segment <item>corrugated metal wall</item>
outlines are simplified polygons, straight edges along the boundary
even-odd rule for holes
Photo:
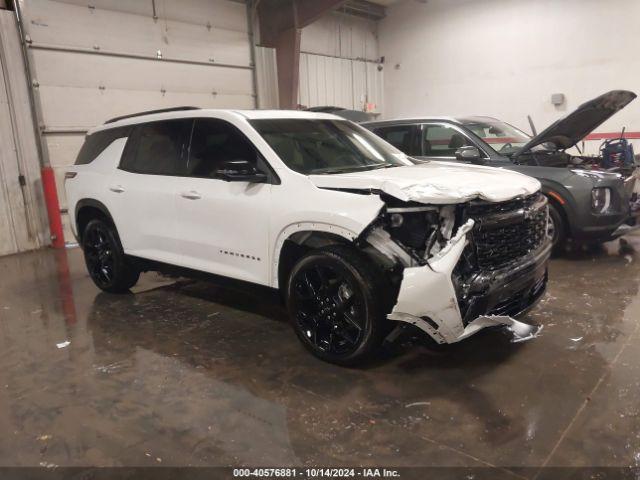
[[[275,109],[279,108],[279,103],[276,55],[274,48],[260,47],[256,47],[257,92],[258,98],[258,108],[263,109]]]
[[[103,0],[22,0],[29,50],[46,147],[45,152],[55,170],[62,209],[66,207],[62,185],[64,167],[72,163],[82,142],[85,131],[113,116],[152,109],[181,105],[193,105],[208,108],[254,108],[254,84],[246,7],[243,3],[226,0],[139,0],[133,1]],[[67,240],[72,239],[67,227],[65,232]]]
[[[48,228],[42,195],[39,159],[28,96],[27,84],[23,59],[15,19],[12,12],[0,10],[0,255],[4,255],[37,248],[48,243]]]
[[[300,76],[299,103],[307,107],[331,105],[357,110],[364,110],[368,103],[373,107],[373,112],[380,113],[383,105],[383,92],[382,87],[383,71],[378,69],[378,64],[364,61],[331,57],[322,55],[303,53],[300,60]]]
[[[301,40],[300,79],[299,103],[307,107],[329,105],[359,110],[364,110],[368,103],[373,108],[373,112],[380,113],[383,107],[383,67],[379,62],[377,32],[377,22],[334,12],[324,16],[314,23],[303,29]]]

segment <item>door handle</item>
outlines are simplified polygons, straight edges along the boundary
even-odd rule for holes
[[[110,187],[109,186],[109,190],[116,193],[122,193],[126,190],[120,185],[115,185]]]
[[[198,192],[194,191],[190,191],[188,192],[184,192],[180,194],[181,196],[182,197],[187,199],[194,200],[201,199],[201,195]]]

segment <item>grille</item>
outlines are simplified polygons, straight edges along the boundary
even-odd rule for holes
[[[469,207],[468,215],[476,221],[473,232],[473,239],[478,267],[483,270],[494,270],[506,267],[520,258],[541,246],[546,237],[547,221],[547,200],[542,194],[535,194],[526,198],[494,204],[477,204]]]

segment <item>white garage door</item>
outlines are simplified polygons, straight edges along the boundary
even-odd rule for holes
[[[42,129],[49,159],[56,172],[61,208],[66,208],[62,181],[65,166],[73,163],[86,130],[112,117],[140,111],[184,105],[190,105],[208,108],[253,108],[255,96],[246,7],[245,3],[228,0],[84,0],[24,0],[22,5],[37,100],[41,110]],[[67,242],[71,239],[67,218],[63,217]]]

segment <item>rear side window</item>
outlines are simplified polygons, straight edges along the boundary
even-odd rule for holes
[[[87,136],[83,145],[80,150],[75,162],[75,165],[85,165],[90,163],[96,158],[114,141],[120,138],[124,138],[129,136],[132,128],[128,126],[99,131]]]
[[[184,170],[182,166],[186,158],[189,139],[193,123],[193,119],[176,119],[149,123],[136,126],[128,142],[120,165],[121,169],[135,173],[161,175],[182,175]]]
[[[401,126],[397,126],[383,127],[374,129],[374,133],[375,133],[389,143],[401,151],[408,155],[421,155],[419,139],[416,133],[416,127],[412,125],[405,125]]]

